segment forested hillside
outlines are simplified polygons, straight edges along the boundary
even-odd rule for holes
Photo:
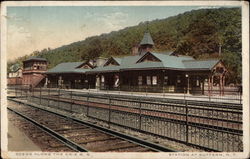
[[[240,8],[220,8],[218,9],[207,9],[195,10],[164,19],[147,22],[142,22],[136,26],[124,28],[124,29],[106,34],[90,37],[82,41],[80,41],[54,49],[44,49],[40,51],[35,51],[28,56],[20,57],[16,61],[8,62],[8,66],[9,66],[17,62],[19,63],[30,56],[40,56],[48,59],[49,63],[49,68],[53,67],[61,62],[80,61],[84,59],[90,59],[101,56],[104,57],[108,57],[112,55],[122,56],[131,54],[131,48],[135,45],[139,43],[147,27],[147,24],[152,37],[155,43],[154,51],[166,51],[171,50],[178,53],[192,56],[198,59],[215,58],[219,58],[219,51],[221,47],[221,58],[229,70],[229,75],[227,83],[232,82],[241,83],[241,55],[242,51],[241,46],[241,12]]]

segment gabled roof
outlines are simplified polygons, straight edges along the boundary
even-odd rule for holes
[[[120,58],[114,57],[113,59],[120,65],[122,60],[122,58]]]
[[[142,56],[140,56],[142,57],[138,59],[136,63],[139,63],[143,61],[143,58],[144,60],[147,56],[151,55],[157,60],[159,61],[157,62],[161,61],[159,58],[150,52],[144,52],[146,53]]]
[[[147,54],[150,54],[161,60],[159,62],[153,61],[146,61],[137,63],[142,57],[138,55],[134,56],[127,56],[118,58],[112,57],[113,59],[117,61],[121,65],[100,66],[93,69],[87,69],[77,68],[87,62],[76,62],[62,63],[53,68],[46,72],[49,74],[52,73],[90,73],[111,72],[118,72],[121,70],[134,70],[155,69],[164,69],[189,71],[204,70],[211,70],[220,60],[216,59],[208,60],[196,60],[193,58],[189,56],[173,56],[170,54],[154,53],[148,52],[143,56],[147,56]]]
[[[118,66],[103,66],[105,65],[98,67],[97,67],[86,72],[90,73],[105,72],[110,72],[115,71],[113,72],[117,71],[121,70],[121,69],[129,67],[129,66],[134,64],[140,57],[141,56],[137,55],[135,56],[127,56],[118,58],[114,57],[112,58],[114,59],[118,62],[119,60],[120,65]]]
[[[143,66],[148,67],[146,66],[153,65],[149,63],[157,63],[159,64],[154,64],[155,66],[158,65],[158,67],[162,66],[162,68],[167,68],[180,69],[184,69],[186,68],[183,63],[182,61],[185,60],[195,60],[192,57],[188,56],[172,56],[171,53],[168,52],[167,54],[165,53],[155,53],[147,52],[146,54],[139,59],[138,60],[135,65],[129,67],[134,67],[138,68],[137,64],[138,65]],[[139,62],[147,56],[150,54],[152,55],[161,61],[157,62],[153,62],[147,61],[149,62]],[[146,64],[141,64],[141,63],[145,63]]]
[[[151,62],[144,62],[138,63],[131,65],[130,65],[127,67],[122,68],[122,70],[132,70],[136,69],[136,70],[151,69],[157,69],[164,68],[164,66],[162,62],[153,62],[149,61]]]
[[[182,70],[190,70],[188,71],[197,70],[210,70],[221,60],[214,60],[216,59],[210,60],[196,60],[193,58],[189,56],[172,56],[171,53],[164,54],[162,53],[154,53],[148,52],[143,56],[126,56],[118,59],[121,61],[119,66],[103,66],[92,69],[88,71],[87,72],[87,73],[106,72],[117,72],[121,70],[133,70],[154,69],[163,69]],[[140,62],[141,58],[142,60],[146,55],[150,54],[154,56],[161,61],[158,62],[154,61],[148,61]]]
[[[33,56],[31,57],[30,57],[26,60],[24,60],[24,62],[31,61],[47,61],[47,59],[39,57]]]
[[[56,66],[55,67],[51,69],[46,72],[47,74],[58,73],[84,73],[88,70],[90,69],[77,68],[81,65],[87,62],[85,62],[85,61],[83,62],[73,62],[61,63]]]
[[[122,58],[112,57],[111,57],[102,65],[106,67],[107,67],[107,64],[112,60],[114,60],[119,66],[121,64]]]
[[[221,61],[218,59],[211,59],[209,60],[184,60],[183,63],[186,68],[191,69],[199,69],[197,70],[204,69],[208,69],[210,70],[219,62]]]
[[[150,34],[151,33],[146,32],[146,34],[145,32],[142,40],[141,39],[140,45],[145,45],[149,44],[150,45],[154,45],[154,43]]]
[[[97,67],[93,69],[90,69],[86,72],[88,73],[92,73],[107,72],[119,72],[119,71],[121,68],[121,66],[117,66],[111,65],[113,66],[103,66]]]
[[[151,53],[155,56],[162,61],[164,67],[167,68],[180,69],[184,69],[186,68],[183,63],[182,61],[185,60],[195,60],[192,57],[188,56],[173,56],[170,54],[153,53]]]
[[[139,59],[140,58],[142,57],[139,55],[135,55],[137,56],[126,56],[122,58],[121,66],[124,67],[125,67],[135,64]]]

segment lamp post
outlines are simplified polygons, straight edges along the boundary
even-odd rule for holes
[[[189,75],[187,74],[185,75],[187,79],[187,94],[190,94],[189,89],[190,89],[189,86],[190,88],[189,83]]]

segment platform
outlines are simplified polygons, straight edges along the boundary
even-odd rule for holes
[[[8,150],[11,151],[41,151],[41,149],[27,136],[18,128],[9,121],[8,124],[8,135],[7,133],[8,139]]]
[[[202,101],[213,102],[232,103],[238,104],[242,104],[242,96],[236,95],[223,95],[225,96],[216,95],[210,96],[210,97],[206,95],[197,95],[178,93],[158,93],[142,92],[120,91],[102,90],[94,89],[65,89],[65,90],[77,92],[85,92],[103,94],[109,94],[128,95],[137,96],[150,97],[167,98],[172,99],[191,100]]]

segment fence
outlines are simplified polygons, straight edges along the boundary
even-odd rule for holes
[[[189,145],[195,146],[212,151],[219,151],[236,152],[243,151],[242,136],[242,104],[232,103],[212,102],[189,100],[184,100],[165,98],[126,95],[110,94],[101,94],[90,92],[76,92],[67,90],[57,89],[36,88],[31,90],[25,87],[15,89],[17,93],[16,96],[20,96],[31,102],[45,106],[70,112],[76,114],[80,114],[106,122],[111,125],[115,125],[141,132],[163,137]]]

